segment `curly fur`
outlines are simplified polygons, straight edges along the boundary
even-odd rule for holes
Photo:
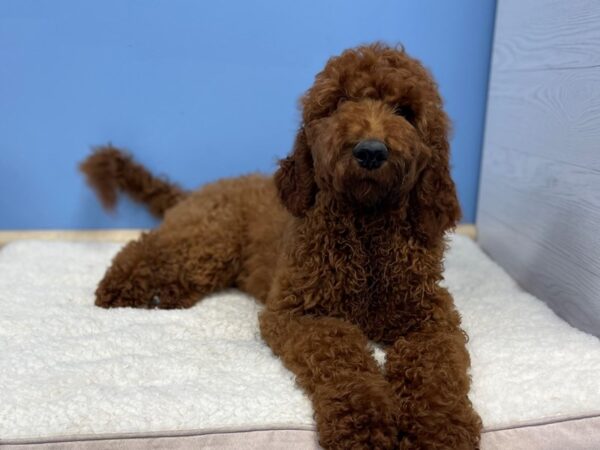
[[[168,181],[154,176],[142,166],[134,162],[131,156],[109,145],[96,149],[95,153],[87,159],[80,165],[80,169],[86,174],[88,183],[94,190],[106,209],[112,210],[116,204],[118,190],[125,192],[131,196],[135,201],[146,204],[151,213],[161,219],[165,212],[180,201],[185,194],[178,186]]]
[[[114,148],[100,149],[81,166],[107,204],[112,204],[116,186],[160,212],[172,205],[160,226],[127,245],[116,257],[97,290],[96,305],[173,308],[190,307],[207,294],[233,285],[266,303],[259,321],[263,338],[294,375],[313,402],[321,446],[330,449],[477,449],[482,425],[467,396],[469,388],[467,341],[448,290],[440,286],[445,232],[455,226],[460,213],[449,169],[448,123],[436,85],[421,64],[399,49],[376,44],[349,50],[330,60],[302,99],[302,122],[291,154],[281,161],[274,178],[256,175],[219,181],[187,195],[167,182],[157,185],[148,173]],[[356,163],[351,150],[360,139],[384,140],[391,156],[378,170],[366,171]],[[387,359],[382,371],[370,352],[369,339],[386,347]]]

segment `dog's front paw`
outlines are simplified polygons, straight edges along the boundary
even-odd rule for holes
[[[391,395],[389,396],[378,386],[353,386],[349,389],[338,390],[324,395],[326,400],[318,406],[317,421],[320,444],[327,450],[366,449],[378,449],[385,450],[398,448],[400,435],[397,425],[397,417]]]
[[[466,450],[475,450],[480,449],[481,422],[478,416],[473,413],[471,418],[471,422],[461,423],[454,420],[460,416],[461,419],[465,417],[464,412],[456,411],[451,418],[448,418],[442,422],[439,421],[440,417],[439,413],[435,415],[433,410],[429,410],[426,414],[421,414],[421,417],[413,417],[410,426],[408,426],[400,447],[401,450],[439,450],[447,449]],[[427,416],[437,418],[437,423],[426,420]],[[407,422],[405,418],[403,422]]]

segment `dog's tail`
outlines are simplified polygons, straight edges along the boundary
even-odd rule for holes
[[[140,164],[136,163],[129,154],[110,145],[109,145],[95,148],[92,154],[80,164],[79,168],[85,174],[88,184],[93,188],[105,209],[112,210],[116,204],[118,191],[121,191],[129,195],[133,200],[145,204],[153,215],[159,218],[163,217],[165,212],[185,197],[187,193],[178,186],[160,177],[155,176]]]

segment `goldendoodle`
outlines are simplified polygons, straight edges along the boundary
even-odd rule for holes
[[[321,445],[328,449],[477,449],[482,425],[468,398],[470,362],[459,317],[449,292],[441,285],[446,231],[454,227],[461,214],[449,168],[448,122],[436,84],[426,69],[402,50],[378,43],[351,49],[331,59],[301,100],[302,120],[292,152],[283,160],[274,176],[254,175],[218,181],[191,193],[151,174],[125,153],[110,146],[97,149],[80,167],[106,207],[113,207],[119,190],[148,205],[153,214],[165,218],[159,226],[122,248],[96,290],[96,304],[102,307],[189,308],[211,292],[234,286],[265,303],[259,318],[262,336],[312,400]],[[384,346],[387,358],[383,368],[373,359],[369,339]]]

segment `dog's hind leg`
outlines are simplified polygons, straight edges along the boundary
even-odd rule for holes
[[[237,218],[235,206],[207,195],[201,195],[183,202],[170,213],[159,228],[143,235],[137,240],[126,245],[115,258],[96,291],[96,305],[107,308],[112,307],[162,308],[170,309],[191,307],[203,297],[211,293],[231,286],[240,270],[240,259],[243,235],[242,224]],[[198,206],[200,200],[204,205]]]

